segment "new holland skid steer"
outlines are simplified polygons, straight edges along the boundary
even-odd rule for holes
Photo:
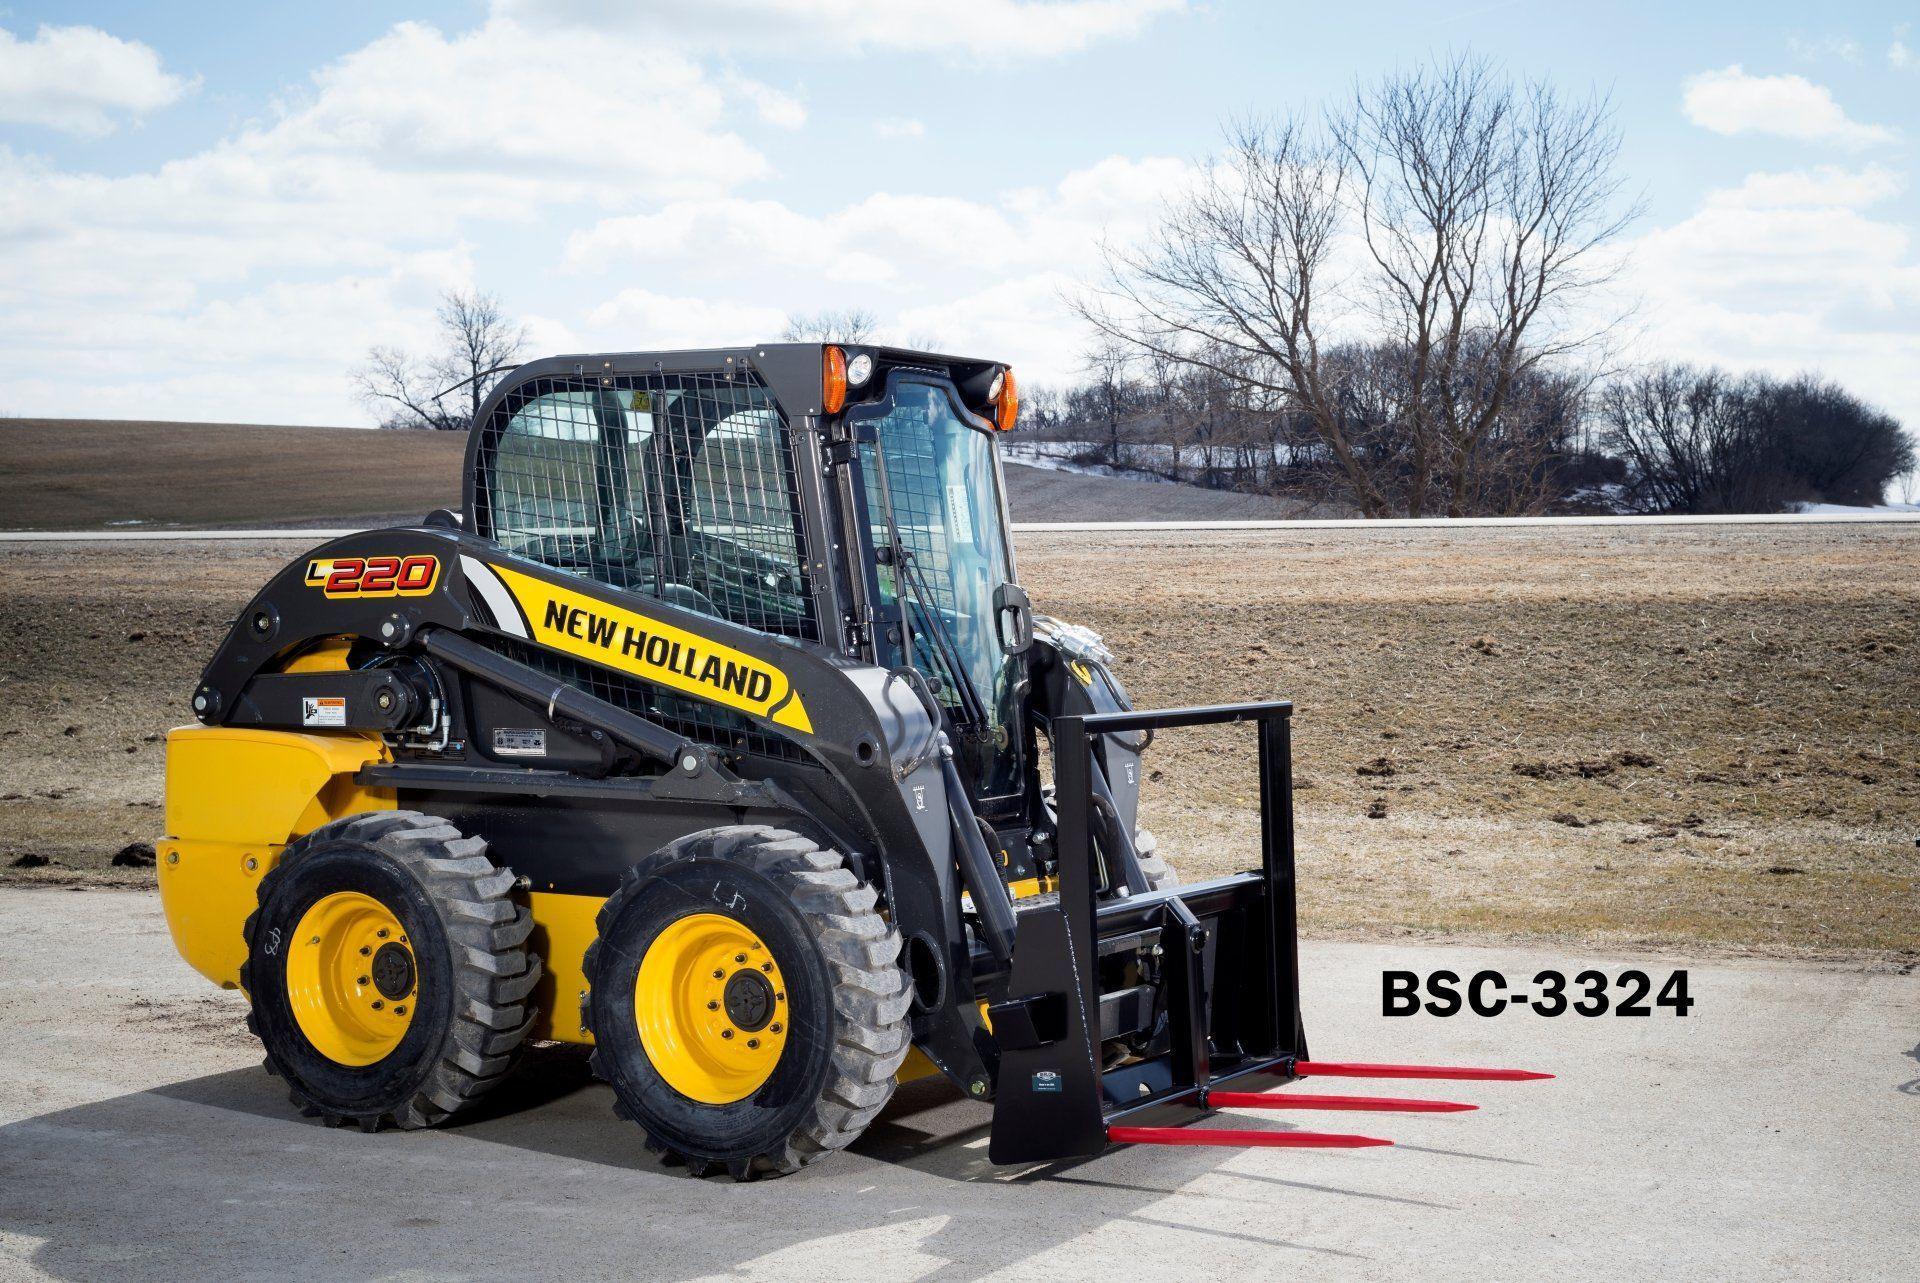
[[[1035,615],[1017,583],[995,441],[1016,417],[1015,377],[1004,364],[879,347],[784,345],[538,360],[507,375],[478,414],[468,447],[463,512],[334,540],[289,564],[241,612],[191,697],[198,724],[171,732],[160,884],[176,947],[201,974],[249,997],[250,1024],[301,1110],[332,1125],[421,1127],[446,1120],[502,1081],[528,1042],[581,1043],[648,1145],[702,1173],[722,1167],[738,1179],[793,1170],[858,1138],[902,1078],[936,1073],[993,1110],[990,1156],[1001,1163],[1070,1158],[1124,1142],[1358,1146],[1386,1141],[1297,1131],[1210,1131],[1177,1126],[1226,1107],[1454,1108],[1443,1104],[1245,1091],[1311,1075],[1515,1078],[1519,1072],[1310,1062],[1298,1006],[1288,703],[1134,711],[1093,633]],[[1252,724],[1262,780],[1262,845],[1253,871],[1181,886],[1136,820],[1141,755],[1159,731],[1226,721]]]

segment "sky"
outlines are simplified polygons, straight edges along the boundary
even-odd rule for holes
[[[767,341],[793,312],[863,306],[890,337],[1012,362],[1030,384],[1076,375],[1087,337],[1063,300],[1099,273],[1100,247],[1141,238],[1234,119],[1315,112],[1365,80],[1465,52],[1576,94],[1608,94],[1622,135],[1621,174],[1645,210],[1623,236],[1629,355],[1830,376],[1920,430],[1920,5],[1908,0],[1853,4],[1453,2],[1316,4],[1222,0],[437,0],[397,4],[0,3],[0,414],[368,425],[349,374],[372,344],[427,349],[436,301],[448,288],[490,291],[529,328],[529,355]]]

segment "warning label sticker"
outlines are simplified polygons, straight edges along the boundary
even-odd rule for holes
[[[345,697],[302,697],[302,724],[309,727],[345,727],[347,723],[347,702]]]
[[[547,756],[546,730],[537,728],[495,728],[492,737],[495,754],[506,756]]]

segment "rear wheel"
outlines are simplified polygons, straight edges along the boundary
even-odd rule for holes
[[[595,1038],[594,1069],[614,1087],[617,1112],[643,1126],[649,1148],[685,1163],[698,1175],[722,1166],[738,1180],[789,1172],[853,1142],[890,1097],[898,1068],[911,1042],[906,1017],[911,990],[900,964],[901,938],[877,912],[875,892],[858,880],[841,855],[792,832],[754,825],[707,830],[673,843],[631,871],[600,913],[598,939],[587,954],[587,1023]]]
[[[258,888],[259,906],[244,927],[250,954],[240,976],[251,1002],[249,1027],[264,1044],[269,1069],[287,1081],[294,1104],[331,1125],[423,1127],[442,1121],[504,1079],[532,1018],[529,996],[540,975],[539,959],[527,951],[531,916],[508,898],[514,876],[488,861],[484,840],[465,837],[445,821],[408,810],[357,815],[323,827],[293,843]]]

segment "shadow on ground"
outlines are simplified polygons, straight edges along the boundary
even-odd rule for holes
[[[637,1129],[612,1117],[610,1090],[592,1080],[580,1055],[545,1049],[483,1107],[456,1126],[414,1133],[330,1130],[297,1116],[280,1082],[259,1068],[229,1071],[29,1118],[0,1128],[0,1240],[55,1278],[260,1277],[279,1269],[307,1278],[548,1276],[594,1270],[649,1277],[779,1277],[903,1272],[930,1279],[973,1279],[1022,1262],[1118,1219],[1176,1228],[1301,1259],[1353,1255],[1261,1234],[1279,1190],[1446,1210],[1446,1204],[1223,1169],[1233,1151],[1183,1149],[1115,1151],[1097,1159],[1021,1170],[993,1167],[985,1156],[989,1112],[931,1081],[907,1085],[853,1149],[790,1177],[739,1186],[724,1178],[694,1179],[647,1153]],[[1168,1219],[1167,1201],[1210,1172],[1207,1202],[1244,1200],[1248,1210],[1227,1229]]]

